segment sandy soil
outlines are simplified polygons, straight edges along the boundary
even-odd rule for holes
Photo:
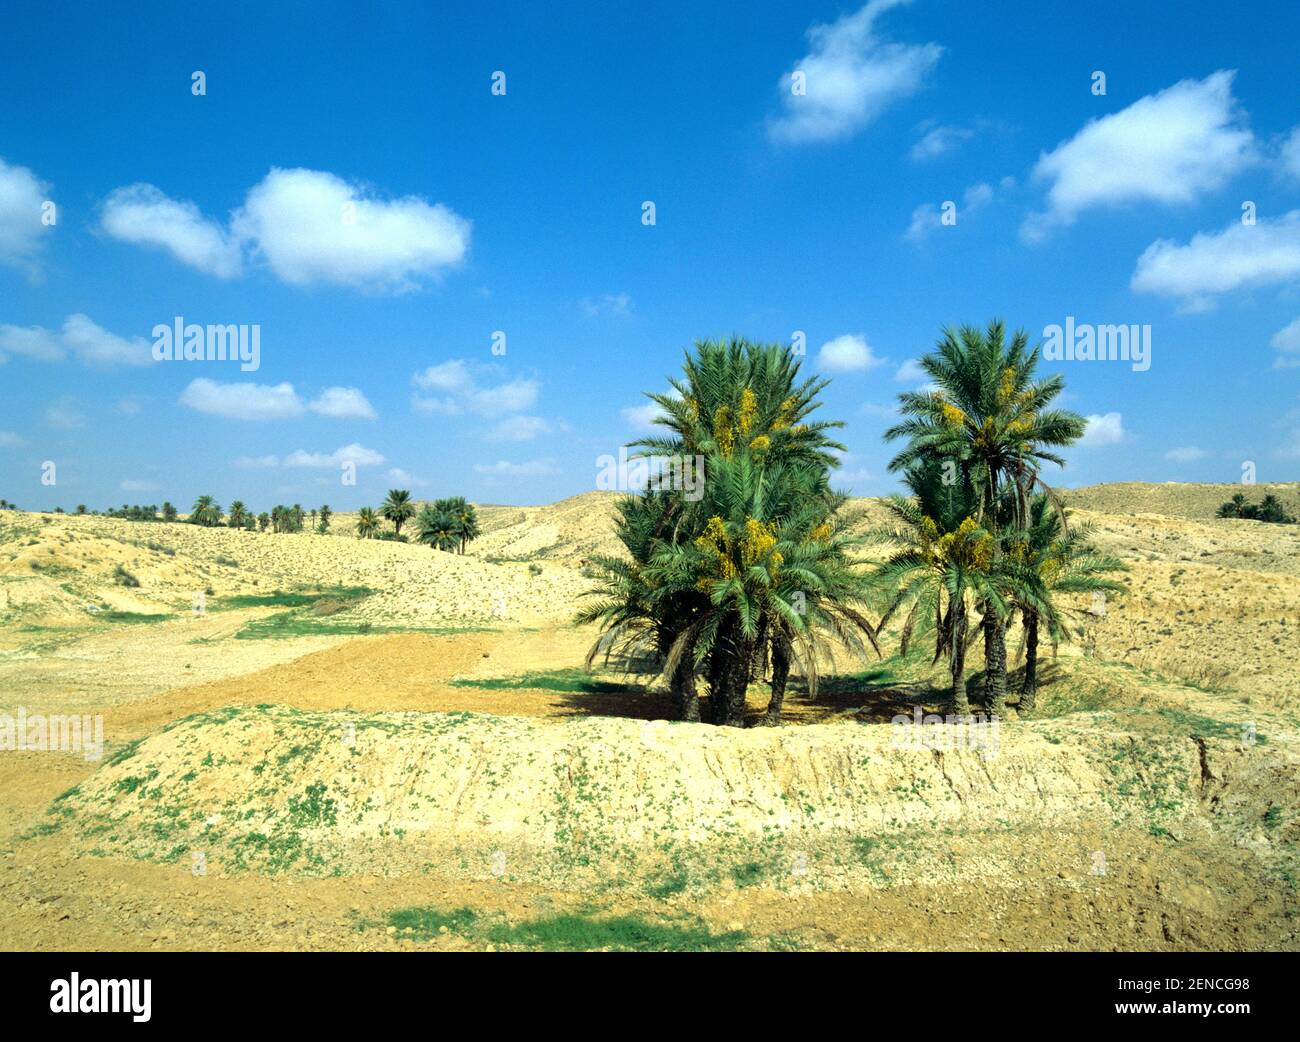
[[[582,887],[447,861],[385,876],[349,860],[342,876],[238,868],[216,854],[201,876],[185,855],[160,865],[127,833],[96,855],[93,834],[47,826],[66,791],[111,792],[121,770],[71,753],[0,753],[0,948],[482,948],[483,938],[454,931],[421,941],[384,929],[385,915],[407,906],[467,907],[512,923],[561,911],[639,915],[654,923],[698,918],[715,931],[744,929],[749,946],[852,948],[1296,948],[1299,913],[1295,785],[1300,701],[1300,530],[1209,517],[1233,486],[1120,488],[1105,486],[1076,493],[1104,548],[1129,562],[1131,589],[1050,665],[1039,717],[1009,742],[1046,742],[1088,800],[1107,813],[1009,813],[1006,828],[970,820],[938,831],[931,820],[904,845],[874,848],[857,877],[812,886],[722,872],[678,892],[643,874],[601,887]],[[615,549],[605,528],[613,497],[593,494],[546,507],[482,508],[485,534],[466,556],[343,537],[346,515],[335,518],[335,537],[267,535],[61,516],[0,513],[0,711],[102,713],[110,756],[141,740],[141,755],[162,757],[162,729],[230,705],[283,707],[309,714],[491,714],[482,720],[527,718],[546,728],[578,728],[587,747],[622,748],[619,729],[668,716],[667,697],[648,678],[599,673],[590,684],[573,682],[593,635],[566,622],[583,587],[583,559]],[[844,662],[815,705],[795,692],[788,721],[831,735],[888,717],[932,690],[924,668]],[[230,607],[231,597],[364,585],[374,594],[278,639],[248,639],[249,627],[284,613],[283,606]],[[862,776],[878,808],[910,807],[916,772],[882,765]],[[1116,743],[1131,750],[1128,780],[1087,774],[1084,767]],[[1176,808],[1142,801],[1160,778],[1186,774],[1191,794]],[[491,750],[508,761],[552,747],[539,737]],[[739,779],[727,755],[709,756],[714,774]],[[311,772],[285,765],[283,785],[294,790]],[[1266,738],[1247,751],[1236,737],[1246,725]],[[196,591],[209,591],[203,616],[191,612]],[[619,800],[594,807],[615,823]],[[750,707],[757,714],[767,693],[756,685]],[[114,575],[120,565],[140,583],[125,586]],[[152,812],[131,819],[142,828],[159,824]],[[229,742],[200,728],[195,741]]]

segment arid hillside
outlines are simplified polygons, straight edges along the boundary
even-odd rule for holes
[[[921,639],[901,655],[894,626],[882,633],[882,659],[827,658],[816,701],[796,676],[782,730],[674,724],[661,678],[584,660],[596,633],[570,622],[588,584],[587,557],[620,551],[610,527],[616,496],[594,492],[543,507],[480,507],[482,534],[462,557],[416,544],[351,538],[351,517],[337,515],[331,535],[279,535],[64,515],[0,512],[0,713],[102,715],[103,758],[28,750],[0,754],[0,944],[36,937],[42,947],[529,947],[522,937],[552,916],[634,916],[695,947],[1296,948],[1300,905],[1300,527],[1212,517],[1233,486],[1150,486],[1103,486],[1070,493],[1074,523],[1126,564],[1129,593],[1075,606],[1076,638],[1046,652],[1038,709],[1004,723],[992,748],[900,748],[890,718],[943,708],[943,671]],[[851,502],[864,535],[888,518],[877,500]],[[1013,692],[1021,662],[1021,632],[1008,631]],[[768,691],[761,681],[750,688],[750,715],[761,714]],[[95,880],[95,901],[77,900],[85,879]],[[864,566],[880,548],[862,545]]]
[[[1067,490],[1064,494],[1069,505],[1101,513],[1124,514],[1152,514],[1190,519],[1212,519],[1220,505],[1238,493],[1246,494],[1248,501],[1257,503],[1264,495],[1271,494],[1277,497],[1292,516],[1300,516],[1300,483],[1261,483],[1256,485],[1193,483],[1152,483],[1127,482],[1088,486]]]

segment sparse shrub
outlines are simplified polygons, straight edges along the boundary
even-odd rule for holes
[[[138,579],[122,565],[118,564],[115,568],[113,575],[114,582],[120,585],[131,588],[137,588],[141,585]]]

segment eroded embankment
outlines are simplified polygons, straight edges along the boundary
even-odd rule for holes
[[[1291,856],[1296,838],[1297,760],[1286,745],[1115,731],[1059,722],[1003,727],[996,750],[900,748],[891,727],[848,724],[745,731],[606,718],[554,721],[457,713],[315,713],[276,707],[232,707],[182,720],[121,753],[50,808],[50,825],[68,830],[82,852],[183,864],[200,854],[209,870],[351,874],[449,873],[571,886],[679,878],[681,887],[730,877],[793,887],[874,885],[888,881],[901,859],[912,882],[989,870],[988,865],[953,866],[937,855],[945,836],[1054,831],[1075,835],[1116,829],[1258,847],[1261,857]]]

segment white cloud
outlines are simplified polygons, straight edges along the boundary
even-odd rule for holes
[[[818,367],[828,372],[843,372],[864,371],[885,364],[886,360],[875,355],[863,336],[846,334],[835,338],[823,344],[818,353]]]
[[[1294,210],[1275,220],[1262,219],[1252,227],[1234,220],[1218,233],[1198,233],[1184,246],[1163,238],[1151,244],[1139,258],[1130,283],[1134,291],[1184,298],[1194,310],[1207,306],[1211,296],[1238,289],[1288,282],[1300,276],[1300,210]]]
[[[228,227],[202,213],[193,202],[172,199],[150,184],[137,184],[115,190],[104,202],[101,224],[107,233],[127,242],[162,248],[193,268],[225,279],[242,274],[246,255],[261,259],[280,280],[293,285],[334,284],[387,292],[406,292],[462,262],[469,248],[471,223],[444,205],[411,195],[386,201],[368,189],[323,171],[272,168],[264,179],[249,190],[242,206],[233,213]]]
[[[126,479],[120,482],[120,489],[127,492],[151,492],[158,491],[160,487],[157,483],[144,480],[130,479]]]
[[[0,263],[20,270],[29,276],[35,276],[39,270],[36,261],[43,234],[50,229],[42,221],[42,206],[49,198],[50,186],[42,181],[28,168],[10,165],[0,158]]]
[[[264,259],[280,280],[296,285],[327,283],[398,292],[415,288],[420,282],[462,262],[468,250],[472,224],[445,206],[412,195],[386,201],[329,173],[303,169],[274,169],[249,192],[244,204],[232,217],[232,232]]]
[[[880,14],[911,0],[872,0],[861,9],[830,24],[815,24],[807,32],[811,50],[779,81],[783,112],[769,121],[768,134],[774,141],[790,143],[844,139],[871,122],[892,102],[916,94],[944,51],[935,43],[916,45],[891,43],[874,33],[874,23]],[[792,74],[797,71],[805,75],[806,95],[797,97],[792,91]]]
[[[206,378],[192,380],[182,393],[180,403],[196,411],[229,419],[261,421],[294,418],[303,414],[304,405],[291,384],[265,385],[249,382],[221,384]]]
[[[61,341],[85,363],[96,366],[106,366],[118,364],[143,366],[153,364],[150,343],[140,336],[128,339],[108,332],[83,314],[74,314],[65,321],[62,331]]]
[[[860,412],[864,415],[880,418],[895,418],[898,414],[897,407],[893,405],[888,405],[870,402],[866,402],[860,408]]]
[[[45,419],[48,424],[55,427],[65,429],[74,429],[83,426],[86,419],[81,415],[72,399],[65,397],[47,407],[45,411]]]
[[[124,415],[135,415],[141,413],[141,405],[136,399],[130,398],[122,398],[117,402],[115,407],[117,412]]]
[[[330,387],[321,392],[319,396],[308,404],[307,408],[323,416],[340,419],[376,419],[376,413],[364,394],[356,388],[342,387]]]
[[[0,431],[0,447],[16,447],[25,444],[25,440],[15,433],[6,431]]]
[[[499,461],[490,465],[476,464],[474,468],[476,472],[484,475],[506,477],[526,477],[550,475],[559,473],[558,469],[552,460],[542,459],[518,463]]]
[[[549,433],[554,429],[550,421],[538,416],[518,415],[502,420],[487,434],[490,441],[529,441],[541,435]]]
[[[259,457],[250,457],[244,456],[236,458],[231,465],[241,469],[267,469],[277,467],[280,459],[274,455],[266,455]]]
[[[66,358],[67,353],[57,334],[42,327],[20,327],[12,325],[0,325],[0,361],[7,361],[7,355],[13,355],[46,362],[60,362]]]
[[[904,234],[904,238],[910,241],[919,242],[929,233],[943,227],[941,206],[933,203],[925,203],[914,208],[908,229]],[[963,206],[955,210],[956,223],[948,225],[953,228],[959,225],[962,217],[976,212],[989,204],[994,199],[994,191],[989,184],[981,182],[968,187],[963,194]]]
[[[1086,429],[1078,444],[1082,447],[1094,448],[1115,445],[1124,440],[1126,436],[1122,423],[1122,416],[1118,411],[1105,414],[1093,414],[1086,417]]]
[[[183,263],[202,272],[225,279],[242,275],[243,261],[239,242],[217,222],[204,217],[195,203],[188,201],[171,199],[154,185],[140,183],[117,189],[108,196],[102,207],[101,226],[106,233],[121,241],[164,249]]]
[[[1274,334],[1270,341],[1271,346],[1282,354],[1275,361],[1275,368],[1290,368],[1300,366],[1300,318],[1298,318]]]
[[[412,404],[417,411],[447,415],[459,415],[466,412],[490,416],[524,411],[536,403],[540,387],[537,381],[520,378],[488,386],[481,384],[464,360],[454,359],[428,368],[413,375],[412,382],[418,389],[436,393],[430,397],[414,396]]]
[[[915,383],[924,381],[929,377],[921,367],[917,359],[908,359],[899,366],[895,374],[895,380],[902,382]]]
[[[413,488],[427,486],[429,481],[415,476],[401,468],[393,467],[386,474],[387,479],[397,487],[408,487]]]
[[[909,154],[913,161],[922,161],[938,157],[954,148],[962,141],[971,138],[975,133],[971,129],[953,126],[940,126],[932,128],[914,144]]]
[[[1187,463],[1199,461],[1208,455],[1205,451],[1196,446],[1177,447],[1164,454],[1166,459],[1178,463]]]
[[[587,317],[596,317],[603,315],[625,316],[631,313],[631,297],[625,292],[614,294],[605,294],[598,298],[583,298],[579,303],[579,307]]]
[[[621,408],[621,414],[627,423],[638,432],[653,432],[658,431],[662,433],[662,429],[655,423],[656,419],[664,415],[663,411],[656,402],[649,401],[643,404]]]
[[[1072,138],[1039,158],[1033,173],[1037,179],[1050,181],[1046,211],[1030,215],[1022,227],[1022,237],[1031,242],[1042,238],[1051,228],[1071,224],[1081,212],[1090,208],[1138,202],[1155,202],[1169,205],[1190,203],[1205,191],[1216,189],[1254,159],[1253,137],[1232,94],[1233,72],[1220,70],[1202,80],[1183,80],[1153,95],[1146,96],[1121,111],[1091,121]]]
[[[145,366],[153,363],[149,342],[139,336],[129,339],[108,332],[83,314],[73,314],[66,319],[61,331],[56,332],[40,327],[21,327],[0,324],[0,362],[9,354],[47,362],[62,362],[70,352],[86,364],[98,367],[121,364]]]
[[[181,394],[180,403],[197,411],[230,419],[249,420],[274,420],[298,418],[308,411],[333,419],[374,419],[376,415],[365,395],[357,388],[339,387],[325,388],[316,399],[306,403],[290,383],[266,385],[249,382],[220,383],[204,377],[192,381]]]
[[[369,449],[357,443],[353,443],[336,450],[332,454],[311,453],[298,449],[284,458],[283,466],[293,468],[337,468],[346,463],[352,463],[358,466],[380,465],[386,462],[385,457],[377,451]]]

